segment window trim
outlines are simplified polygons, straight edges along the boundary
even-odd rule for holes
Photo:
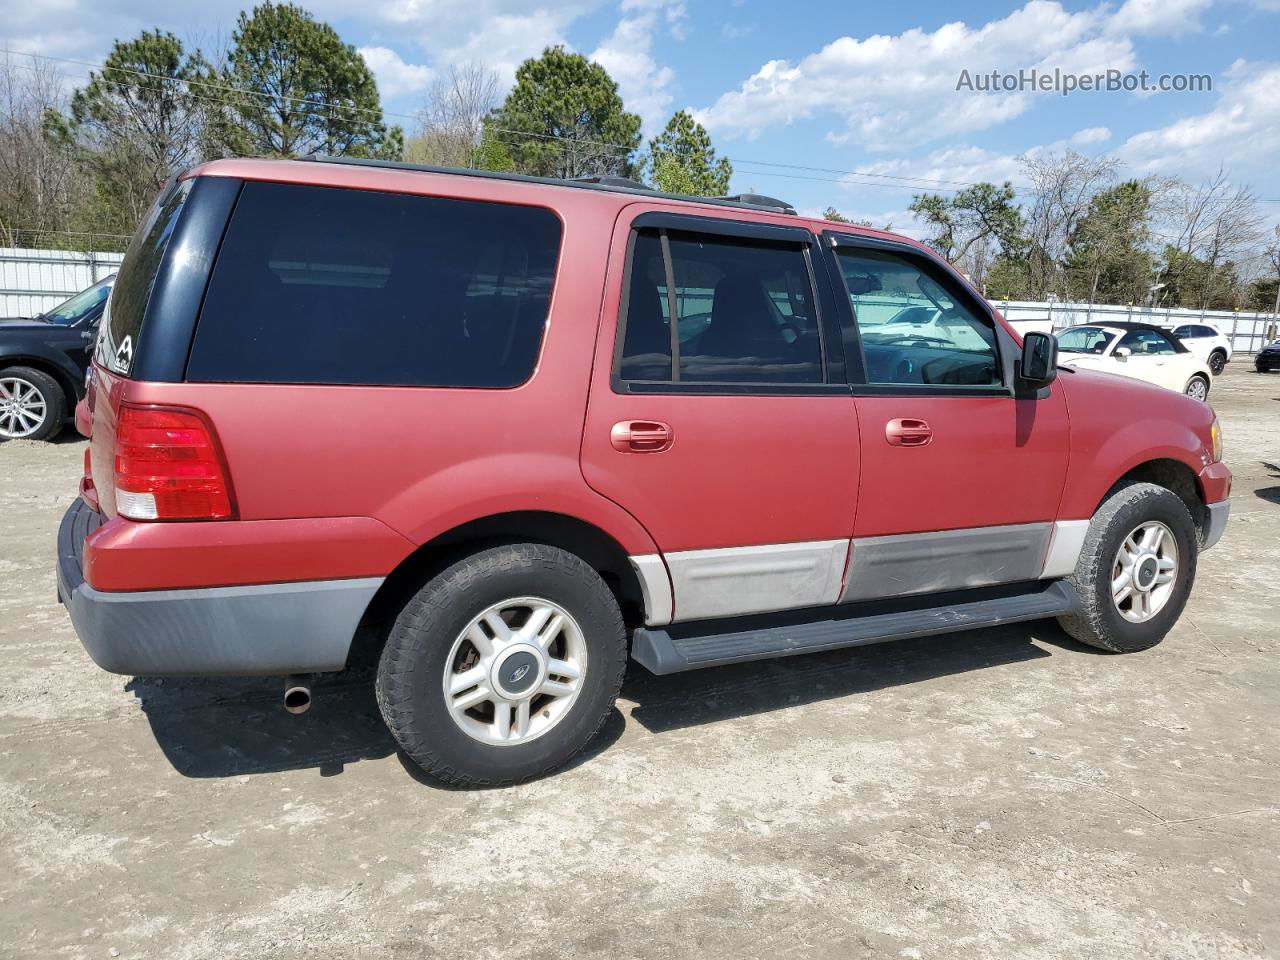
[[[968,397],[1012,397],[1016,395],[1011,379],[1017,367],[1018,347],[998,319],[994,311],[949,264],[915,246],[900,241],[848,234],[827,230],[822,234],[831,281],[835,288],[840,320],[846,331],[846,354],[857,359],[857,374],[848,363],[850,387],[854,396],[929,397],[945,396]],[[917,265],[956,297],[957,301],[979,317],[984,317],[990,322],[996,338],[995,352],[1001,384],[976,387],[939,384],[875,384],[867,381],[865,355],[856,315],[839,260],[839,250],[843,249],[865,249],[894,254]]]
[[[815,254],[818,249],[818,239],[809,229],[679,214],[648,212],[637,215],[629,225],[610,373],[610,387],[618,395],[743,395],[798,396],[849,395],[850,390],[845,373],[844,354],[834,336],[839,330],[832,317],[829,277],[819,278]],[[823,381],[814,383],[789,383],[705,381],[680,381],[679,376],[678,324],[671,322],[671,380],[659,381],[627,380],[621,376],[637,238],[642,230],[657,230],[660,241],[668,290],[668,315],[673,319],[678,316],[669,234],[674,233],[766,242],[797,247],[803,258],[819,341],[820,365]]]

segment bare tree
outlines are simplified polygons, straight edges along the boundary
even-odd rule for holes
[[[406,159],[422,163],[469,168],[477,166],[477,153],[484,135],[484,119],[500,102],[498,77],[495,71],[483,64],[472,62],[459,66],[451,66],[445,74],[435,80],[419,113],[420,130],[405,146]]]
[[[1064,295],[1066,277],[1063,267],[1074,230],[1088,212],[1094,194],[1115,182],[1120,162],[1112,157],[1090,158],[1070,150],[1061,154],[1028,155],[1019,160],[1031,184],[1032,200],[1026,212],[1026,249],[1029,295],[1036,299],[1045,299],[1051,294]]]
[[[66,107],[63,78],[45,62],[7,56],[0,60],[0,243],[11,246],[48,242],[46,234],[64,229],[73,201],[86,192],[70,151],[47,134],[48,120]]]

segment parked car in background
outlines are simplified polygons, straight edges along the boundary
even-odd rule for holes
[[[757,196],[712,199],[662,195],[637,184],[590,184],[349,159],[327,161],[219,160],[177,177],[142,223],[122,264],[76,425],[91,438],[80,490],[58,530],[58,593],[90,655],[106,670],[141,675],[296,674],[342,670],[350,658],[376,657],[378,707],[403,751],[437,779],[460,785],[504,784],[543,775],[579,753],[609,718],[630,657],[657,674],[1055,616],[1075,639],[1118,654],[1151,648],[1174,626],[1192,588],[1198,555],[1224,533],[1231,483],[1213,410],[1178,393],[1057,363],[1057,343],[1046,333],[1014,334],[988,302],[932,250],[903,236],[798,216],[785,204]],[[936,335],[877,334],[862,318],[926,304],[940,315]],[[306,678],[285,685],[285,707],[306,708]]]
[[[1095,369],[1148,382],[1184,393],[1196,400],[1207,401],[1211,380],[1211,368],[1165,329],[1153,325],[1134,322],[1115,322],[1071,327],[1057,333],[1060,363],[1074,368]]]
[[[114,273],[52,309],[29,319],[0,320],[0,440],[21,439],[44,440],[57,433],[84,392],[84,381],[100,319],[105,309],[115,278]]]
[[[1206,323],[1178,324],[1171,332],[1196,356],[1208,365],[1213,375],[1220,375],[1232,356],[1232,345],[1230,339],[1218,329]]]
[[[1255,370],[1260,373],[1266,373],[1280,368],[1280,339],[1264,346],[1255,357]]]

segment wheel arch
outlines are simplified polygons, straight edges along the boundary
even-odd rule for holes
[[[485,548],[509,543],[532,542],[558,547],[579,557],[600,574],[615,595],[628,626],[643,623],[645,611],[643,588],[626,550],[616,538],[598,526],[573,516],[549,511],[517,510],[475,518],[437,535],[410,553],[386,578],[366,609],[348,660],[349,665],[362,657],[375,656],[385,638],[386,630],[406,601],[423,583],[459,559]]]
[[[1108,488],[1094,507],[1094,512],[1113,495],[1121,489],[1136,483],[1147,482],[1166,488],[1177,495],[1187,507],[1198,534],[1203,538],[1207,520],[1206,496],[1197,473],[1183,461],[1169,458],[1159,458],[1145,461],[1129,469]]]

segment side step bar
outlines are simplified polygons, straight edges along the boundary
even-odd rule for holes
[[[634,631],[631,656],[653,673],[661,675],[726,664],[780,657],[1058,616],[1078,611],[1080,601],[1073,587],[1064,581],[1038,581],[1028,584],[953,592],[948,594],[879,601],[727,619],[678,623],[668,627],[640,628]]]

